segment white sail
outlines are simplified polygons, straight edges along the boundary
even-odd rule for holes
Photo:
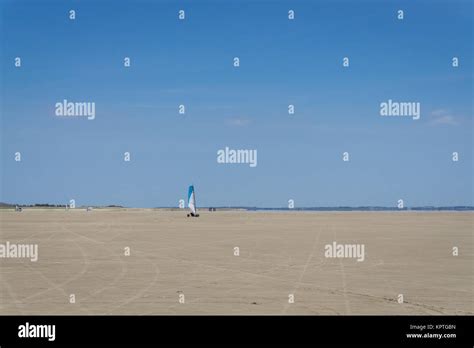
[[[188,193],[188,206],[192,214],[196,214],[196,207],[195,196],[194,187],[192,184],[189,188]]]

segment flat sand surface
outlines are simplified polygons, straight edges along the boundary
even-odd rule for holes
[[[474,212],[201,212],[200,218],[187,218],[185,212],[138,209],[96,209],[90,212],[84,210],[26,209],[20,213],[9,210],[0,210],[0,243],[38,243],[39,257],[37,263],[27,259],[0,258],[0,314],[340,314],[473,314],[473,218]],[[325,258],[325,245],[334,243],[364,244],[366,258],[361,263],[353,258]],[[459,247],[459,256],[453,256],[453,246]],[[239,247],[240,256],[234,256],[234,247]],[[69,303],[71,293],[75,295],[75,303]],[[126,247],[130,248],[130,256],[123,255]],[[294,294],[294,303],[289,303],[289,294]],[[399,294],[403,294],[403,304],[397,301]],[[179,303],[179,295],[184,295],[184,303]]]

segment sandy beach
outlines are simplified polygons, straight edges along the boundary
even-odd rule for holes
[[[314,314],[375,314],[404,315],[473,314],[473,254],[473,212],[257,212],[235,211],[200,212],[200,218],[186,218],[186,211],[168,211],[148,209],[96,209],[87,213],[84,209],[26,209],[20,213],[5,209],[0,211],[1,226],[0,243],[38,244],[37,262],[26,258],[0,258],[0,314]],[[325,247],[334,243],[364,245],[363,261],[348,257],[326,257]],[[453,256],[453,247],[459,247],[459,255]]]

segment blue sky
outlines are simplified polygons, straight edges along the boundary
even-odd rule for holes
[[[79,205],[118,204],[137,207],[176,206],[192,182],[196,187],[198,206],[241,205],[267,207],[286,207],[288,199],[294,199],[296,207],[325,206],[395,205],[402,198],[407,206],[473,205],[472,1],[218,1],[1,1],[1,201],[16,203],[65,203],[74,198]],[[96,102],[96,119],[57,117],[54,104],[63,100]],[[421,103],[421,118],[415,121],[406,117],[380,117],[380,103],[389,100]],[[217,151],[226,147],[237,149],[258,149],[258,165],[254,169],[244,164],[217,164]],[[342,68],[342,57],[350,57],[350,68]],[[295,104],[296,115],[287,115],[288,104]],[[122,67],[125,56],[131,57],[131,68]],[[14,68],[14,57],[22,58],[22,68]],[[123,162],[123,152],[131,151],[131,162]],[[295,10],[295,21],[287,20],[288,9]],[[451,59],[459,56],[460,67],[452,68]],[[399,22],[396,10],[404,9],[405,19]],[[186,10],[186,20],[178,20],[178,10]],[[233,57],[240,57],[241,67],[233,68]],[[179,104],[186,105],[186,115],[178,115]],[[350,162],[341,161],[344,150],[350,153]],[[68,10],[76,10],[76,20],[68,19]],[[17,150],[22,153],[22,162],[13,161]],[[453,151],[459,152],[459,162],[450,160]]]

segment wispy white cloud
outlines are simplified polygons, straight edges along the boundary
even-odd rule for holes
[[[243,127],[248,125],[249,123],[250,125],[250,120],[245,118],[231,118],[233,119],[229,119],[227,122],[228,125],[236,127]]]
[[[445,109],[436,109],[432,111],[431,110],[431,115],[434,116],[440,116],[444,115],[449,112]]]
[[[459,124],[459,118],[453,115],[449,110],[443,109],[436,109],[430,112],[430,122],[428,122],[432,125],[448,125],[455,126]]]

